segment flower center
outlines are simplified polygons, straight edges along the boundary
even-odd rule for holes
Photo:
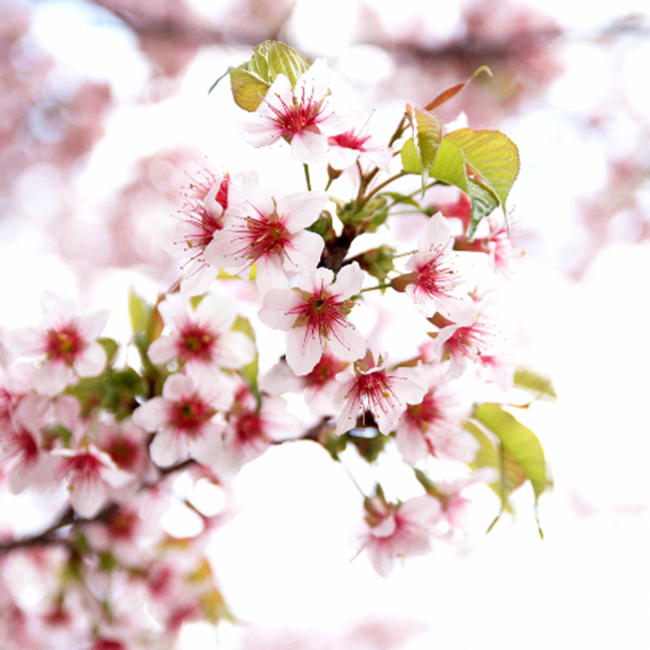
[[[172,405],[169,420],[175,431],[181,434],[193,437],[200,435],[204,424],[212,418],[217,411],[193,395],[192,397],[181,400]]]
[[[83,352],[85,345],[82,337],[74,324],[70,324],[59,330],[48,330],[46,333],[46,354],[48,359],[58,361],[63,361],[67,366],[72,366],[76,358]]]

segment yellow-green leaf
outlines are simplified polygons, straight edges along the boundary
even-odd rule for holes
[[[527,368],[520,368],[516,370],[514,377],[514,385],[517,387],[527,391],[534,395],[536,399],[542,399],[546,398],[552,400],[557,399],[557,395],[553,385],[550,379]]]
[[[255,355],[253,360],[241,369],[242,374],[246,380],[254,394],[258,395],[258,387],[257,385],[259,365],[259,353],[257,349],[255,333],[250,321],[245,317],[238,315],[232,327],[233,330],[244,334],[251,339],[255,347]]]
[[[468,178],[468,188],[467,193],[471,200],[471,217],[470,226],[468,232],[468,240],[472,241],[478,225],[483,218],[491,214],[499,204],[499,200],[492,190],[476,180]]]
[[[422,169],[419,157],[414,143],[413,138],[408,138],[404,143],[401,150],[401,158],[403,170],[406,173],[420,174]]]
[[[453,141],[444,136],[441,142],[440,146],[429,170],[429,175],[439,180],[447,182],[457,187],[468,194],[468,188],[465,161],[462,149]]]
[[[280,41],[266,41],[255,47],[251,59],[237,67],[229,70],[232,91],[235,102],[243,109],[252,112],[256,110],[272,83],[279,74],[284,74],[294,88],[297,81],[311,65],[307,59],[292,48]]]
[[[540,442],[534,433],[498,404],[492,403],[485,403],[476,408],[472,417],[496,435],[502,446],[510,454],[504,459],[508,462],[515,461],[532,485],[536,499],[544,492],[548,485],[546,465],[544,451]]]
[[[421,164],[422,186],[424,191],[429,174],[429,170],[433,162],[442,140],[442,121],[434,114],[428,111],[422,109],[414,108],[409,104],[407,104],[406,113],[413,129],[413,141]]]
[[[505,214],[507,197],[519,173],[519,155],[517,147],[509,138],[499,131],[464,128],[447,134],[445,137],[455,142],[462,150],[467,164],[497,196]]]

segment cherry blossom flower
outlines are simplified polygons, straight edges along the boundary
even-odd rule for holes
[[[339,270],[335,282],[332,270],[319,268],[308,277],[298,277],[296,290],[274,289],[265,294],[263,306],[259,313],[260,320],[271,328],[288,331],[286,359],[291,369],[299,376],[310,373],[321,358],[326,348],[337,358],[346,361],[354,361],[363,356],[366,348],[365,340],[348,320],[347,316],[354,305],[350,298],[360,292],[365,275],[355,261]]]
[[[171,334],[162,336],[152,343],[148,350],[149,358],[153,363],[162,364],[178,358],[182,364],[197,364],[232,369],[240,368],[253,360],[255,353],[254,344],[245,334],[230,330],[236,318],[236,305],[230,296],[218,296],[211,294],[204,297],[194,310],[189,301],[179,294],[172,294],[159,304],[159,311],[166,325],[176,331]]]
[[[466,280],[453,268],[458,255],[452,251],[454,239],[448,223],[440,212],[431,217],[418,238],[418,252],[410,258],[405,267],[411,272],[396,279],[398,289],[403,286],[406,293],[411,296],[420,312],[429,319],[438,311],[455,323],[468,324],[474,320],[476,314],[473,302],[469,296],[455,289]]]
[[[279,362],[260,378],[259,389],[270,395],[278,396],[285,393],[301,393],[314,416],[330,415],[339,412],[334,400],[335,395],[338,390],[339,384],[336,380],[336,375],[346,369],[351,363],[339,360],[326,350],[321,358],[310,372],[298,377],[290,368],[284,359]]]
[[[346,130],[350,121],[337,105],[337,101],[329,94],[328,81],[329,72],[325,59],[317,59],[297,81],[294,89],[285,74],[278,74],[259,106],[240,127],[240,133],[245,140],[256,147],[267,146],[283,138],[291,144],[291,157],[305,164],[318,163],[326,158],[328,143],[328,137]]]
[[[426,384],[414,369],[401,367],[391,372],[386,370],[385,361],[380,357],[376,366],[372,354],[367,353],[363,360],[354,364],[354,370],[345,370],[336,377],[340,384],[336,397],[337,401],[345,404],[337,422],[335,433],[339,435],[355,427],[360,409],[371,412],[381,433],[388,434],[393,430],[406,405],[419,403],[427,391]]]
[[[224,479],[231,479],[237,474],[243,465],[262,455],[272,443],[297,438],[302,431],[302,425],[298,419],[287,411],[287,401],[280,397],[263,396],[259,407],[248,386],[243,383],[236,392],[232,408],[226,416],[227,425],[222,438],[220,452],[212,466],[217,475]]]
[[[390,173],[391,154],[389,149],[378,142],[368,122],[361,127],[354,127],[346,131],[339,133],[328,138],[329,149],[327,157],[329,165],[334,169],[339,170],[347,169],[357,161],[365,159],[386,173]]]
[[[366,513],[363,529],[358,533],[360,552],[365,549],[373,567],[378,574],[385,578],[391,574],[395,560],[411,556],[427,555],[432,549],[430,540],[434,527],[441,518],[441,503],[436,499],[427,495],[412,498],[402,503],[389,503],[380,495],[373,497],[366,497],[364,506]]]
[[[24,363],[20,363],[0,372],[0,434],[5,430],[11,431],[15,428],[23,427],[35,433],[39,431],[44,422],[44,417],[49,407],[49,401],[47,397],[34,393],[34,383],[39,371],[34,366]]]
[[[31,487],[39,490],[52,486],[56,483],[55,474],[55,458],[43,449],[41,432],[20,427],[5,430],[0,438],[0,458],[3,464],[11,464],[7,473],[8,488],[12,494],[19,494],[26,488]]]
[[[397,448],[405,462],[413,466],[420,460],[430,455],[443,459],[464,462],[469,462],[474,459],[478,446],[474,437],[462,427],[463,421],[468,417],[471,406],[460,391],[449,384],[446,379],[438,376],[428,382],[430,387],[420,403],[407,406],[396,427],[395,440]]]
[[[70,505],[81,517],[92,518],[104,507],[112,495],[112,490],[123,486],[133,479],[132,475],[119,469],[113,462],[108,454],[100,450],[95,445],[91,444],[78,450],[66,449],[55,449],[52,453],[62,458],[56,469],[57,476],[67,479]]]
[[[223,230],[216,233],[205,251],[205,258],[211,264],[238,275],[251,269],[253,264],[257,265],[257,287],[264,293],[272,288],[288,287],[285,271],[309,274],[317,267],[325,243],[318,234],[304,230],[317,219],[328,198],[325,192],[301,192],[286,196],[276,201],[255,188],[250,188],[248,201],[249,208],[246,214],[235,215],[227,219]]]
[[[221,435],[224,425],[219,412],[229,409],[233,398],[232,389],[225,375],[216,370],[211,370],[201,366],[194,366],[181,373],[171,375],[166,381],[163,387],[162,397],[154,397],[136,409],[133,414],[133,421],[151,432],[157,432],[150,446],[151,458],[158,466],[165,467],[172,465],[187,455],[199,462],[209,464],[214,461],[219,452]]]
[[[514,274],[514,264],[523,256],[524,251],[513,246],[511,237],[504,221],[501,216],[494,214],[486,218],[489,228],[489,232],[486,238],[486,244],[492,265],[496,272],[500,273],[505,279],[511,279]]]
[[[34,381],[34,387],[41,394],[52,396],[60,392],[79,377],[89,377],[98,375],[103,369],[106,362],[106,356],[103,348],[96,340],[103,329],[109,316],[108,310],[89,315],[75,315],[76,311],[73,303],[65,297],[46,291],[43,295],[41,303],[44,319],[43,329],[27,328],[5,333],[12,350],[19,354],[30,356],[44,356],[44,363]]]
[[[207,263],[204,256],[205,249],[212,240],[215,233],[223,227],[223,221],[226,214],[243,208],[245,204],[244,184],[249,175],[244,173],[231,179],[228,173],[216,174],[204,169],[199,179],[191,182],[186,202],[181,211],[180,220],[170,241],[164,249],[175,258],[187,258],[183,266],[184,276],[181,286],[181,292],[196,295],[207,289],[215,278],[218,272]]]

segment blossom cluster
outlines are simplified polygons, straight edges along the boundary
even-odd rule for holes
[[[397,560],[431,551],[433,538],[453,540],[463,535],[469,500],[462,493],[471,483],[495,483],[498,465],[476,455],[483,444],[499,450],[500,431],[468,426],[487,383],[507,392],[516,379],[511,350],[493,311],[492,287],[510,274],[519,251],[512,245],[504,218],[487,214],[476,198],[479,186],[498,206],[503,188],[490,189],[493,167],[485,162],[469,178],[435,178],[435,162],[423,145],[436,136],[434,113],[408,111],[391,137],[383,142],[368,120],[330,91],[330,74],[323,59],[310,64],[291,49],[295,67],[280,69],[243,121],[239,132],[250,145],[288,148],[290,159],[304,166],[307,190],[283,194],[266,190],[257,172],[202,171],[192,182],[168,251],[182,261],[182,279],[152,305],[131,295],[131,314],[139,366],[119,366],[118,342],[101,337],[109,313],[83,314],[66,297],[44,294],[42,327],[1,332],[5,359],[0,378],[0,481],[13,495],[34,489],[54,500],[59,511],[47,529],[33,537],[15,538],[6,530],[0,543],[3,567],[0,589],[3,615],[13,620],[2,648],[42,648],[42,638],[84,638],[93,650],[171,647],[183,622],[199,619],[215,621],[230,616],[204,551],[211,532],[226,521],[228,510],[206,512],[174,487],[179,475],[195,487],[206,484],[228,496],[235,490],[238,472],[273,446],[302,440],[321,445],[334,461],[344,463],[347,452],[360,454],[371,466],[380,454],[396,454],[411,469],[419,495],[389,499],[379,481],[371,493],[360,495],[360,526],[354,538],[379,574],[387,577]],[[419,321],[425,333],[408,358],[394,361],[390,344],[354,316],[360,306],[383,300],[387,291],[403,300],[404,318]],[[412,249],[407,237],[391,236],[391,244],[351,253],[366,234],[384,232],[400,210],[408,207],[419,226]],[[192,537],[176,539],[161,527],[160,518],[175,500],[199,517],[201,531]],[[260,368],[259,350],[269,329],[285,332],[286,348],[273,366]],[[37,606],[26,606],[18,576],[28,565],[42,576]],[[448,143],[467,142],[468,167],[485,131],[448,130]],[[456,202],[435,204],[440,185],[458,185]],[[313,190],[310,169],[327,169],[327,187]],[[329,189],[342,177],[356,190],[343,199]],[[426,167],[421,186],[405,195],[403,186]],[[414,146],[421,170],[415,172],[404,151]],[[309,414],[298,416],[289,405],[302,398]],[[412,116],[413,140],[405,139],[407,115]],[[522,465],[523,476],[533,480],[530,467]]]

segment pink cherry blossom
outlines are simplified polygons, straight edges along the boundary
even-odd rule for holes
[[[461,426],[469,415],[470,405],[459,391],[441,379],[434,381],[420,403],[407,406],[396,427],[395,443],[404,461],[412,466],[420,460],[430,455],[442,459],[469,462],[474,459],[478,446],[474,437]]]
[[[302,425],[296,417],[287,412],[287,401],[280,397],[263,396],[259,405],[246,384],[242,383],[236,394],[232,407],[226,416],[227,424],[221,443],[221,449],[212,466],[218,476],[225,479],[231,479],[237,474],[243,465],[262,455],[273,442],[296,438],[302,431]]]
[[[205,248],[212,242],[214,234],[223,227],[223,221],[226,214],[243,208],[245,201],[243,186],[247,175],[238,175],[231,180],[229,173],[215,174],[207,170],[202,170],[200,178],[192,180],[186,202],[181,211],[180,220],[166,249],[172,256],[186,260],[183,266],[184,278],[181,285],[183,293],[198,294],[207,289],[217,275],[218,269],[211,268],[204,258]]]
[[[373,415],[379,431],[384,434],[389,434],[394,428],[406,405],[419,403],[427,391],[426,384],[414,369],[401,367],[389,372],[380,356],[377,366],[369,352],[363,361],[354,363],[354,371],[346,370],[338,375],[337,379],[340,383],[336,398],[339,403],[344,403],[338,420],[335,432],[337,436],[356,426],[357,416],[368,411]]]
[[[260,320],[271,328],[288,331],[286,359],[291,369],[299,376],[307,374],[313,370],[327,348],[335,357],[347,361],[354,361],[364,355],[366,347],[365,340],[347,319],[348,314],[354,305],[350,298],[360,292],[365,275],[356,262],[345,266],[340,270],[335,281],[333,272],[328,269],[317,269],[308,277],[298,277],[296,290],[274,289],[266,294],[263,307],[259,313]]]
[[[336,375],[346,369],[351,363],[339,360],[326,350],[321,358],[310,372],[299,377],[290,368],[284,359],[279,362],[260,378],[259,385],[260,389],[270,395],[278,396],[284,393],[301,393],[314,416],[330,415],[338,411],[334,398],[339,386],[336,380]]]
[[[205,251],[205,258],[212,265],[238,275],[250,270],[254,263],[257,267],[256,285],[264,293],[272,288],[288,287],[285,271],[308,274],[314,271],[320,259],[324,244],[323,240],[318,234],[304,230],[315,222],[328,199],[325,192],[301,192],[283,197],[277,201],[255,188],[250,188],[247,212],[227,219],[223,230],[216,233]]]
[[[327,156],[329,165],[336,170],[345,170],[359,160],[366,160],[386,173],[390,173],[391,154],[389,149],[378,142],[370,126],[366,122],[362,127],[355,126],[346,131],[329,137],[328,142],[330,148]]]
[[[67,479],[70,505],[81,517],[92,518],[105,506],[112,495],[112,490],[123,486],[133,479],[132,475],[119,469],[113,462],[109,455],[92,444],[77,450],[67,449],[56,449],[52,453],[61,457],[56,470],[59,477]]]
[[[11,349],[20,354],[31,356],[44,356],[44,362],[34,382],[35,389],[41,394],[52,396],[62,391],[65,386],[75,382],[77,377],[89,377],[98,375],[103,369],[106,362],[106,356],[103,348],[96,339],[104,328],[109,315],[108,310],[89,315],[75,315],[77,310],[72,302],[65,297],[46,291],[43,295],[41,303],[45,323],[41,329],[27,328],[5,333]]]
[[[229,408],[233,398],[231,386],[226,377],[218,371],[208,369],[202,366],[194,366],[181,373],[171,375],[164,383],[162,397],[154,397],[136,409],[133,414],[133,421],[151,432],[157,432],[150,446],[151,459],[160,467],[169,467],[187,455],[199,462],[208,464],[214,461],[220,449],[220,438],[224,425],[219,413]]]
[[[493,267],[500,274],[507,279],[511,279],[514,274],[514,268],[515,264],[524,254],[523,250],[515,248],[512,243],[511,236],[502,217],[496,214],[492,214],[486,220],[489,227],[489,233],[486,239],[486,244]]]
[[[172,294],[159,304],[159,311],[166,325],[174,330],[172,334],[162,336],[152,343],[148,350],[149,358],[153,363],[162,364],[177,359],[183,364],[195,364],[232,369],[240,368],[253,360],[255,353],[254,344],[245,334],[231,330],[236,317],[236,307],[233,299],[228,296],[206,295],[194,310],[186,298],[177,294]]]
[[[406,285],[405,290],[412,298],[420,312],[429,319],[438,311],[455,323],[466,324],[471,323],[475,318],[475,310],[473,302],[467,294],[456,290],[457,286],[466,281],[454,267],[458,255],[452,251],[454,239],[447,221],[442,214],[438,213],[430,218],[418,239],[418,253],[412,256],[405,266],[411,272],[399,278],[399,282]]]
[[[240,127],[241,136],[252,145],[258,147],[267,146],[281,139],[291,143],[291,158],[306,164],[316,163],[325,159],[327,153],[328,137],[345,130],[350,122],[336,104],[336,99],[329,94],[328,81],[329,70],[324,59],[317,59],[312,65],[297,81],[294,89],[285,74],[278,74],[259,106]]]
[[[438,500],[427,495],[422,495],[397,504],[389,503],[381,496],[365,498],[365,506],[366,513],[364,526],[359,535],[360,551],[365,549],[373,567],[378,574],[386,579],[392,572],[394,561],[411,556],[427,555],[431,550],[431,538],[434,527],[441,518],[441,505]]]

